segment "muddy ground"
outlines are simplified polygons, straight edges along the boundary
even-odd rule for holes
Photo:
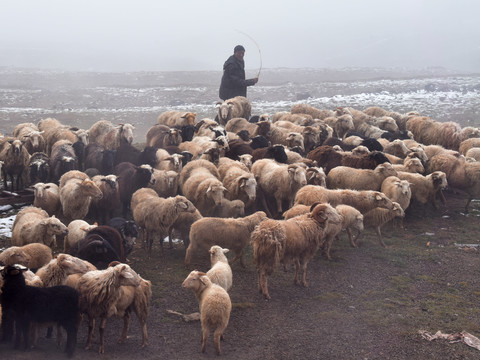
[[[418,334],[419,329],[434,333],[438,330],[449,333],[464,331],[480,336],[480,312],[479,253],[476,247],[460,248],[455,243],[478,245],[480,204],[473,201],[469,215],[464,212],[465,195],[447,192],[447,209],[438,210],[415,208],[408,209],[404,230],[387,225],[383,231],[388,248],[381,248],[372,229],[362,235],[359,249],[351,248],[345,233],[332,247],[333,260],[329,261],[319,253],[308,265],[308,289],[293,285],[293,272],[279,269],[269,279],[270,301],[265,301],[257,291],[257,281],[250,248],[247,253],[247,268],[243,270],[238,263],[233,266],[234,284],[230,293],[233,309],[222,346],[223,358],[231,359],[479,359],[480,352],[462,343],[450,343],[444,340],[427,341]],[[114,318],[107,321],[105,354],[100,356],[95,350],[85,351],[86,322],[80,328],[75,358],[114,359],[217,359],[211,338],[205,355],[200,352],[200,322],[184,322],[179,316],[168,314],[167,309],[190,314],[199,309],[193,293],[182,289],[181,284],[189,272],[183,267],[184,244],[178,243],[162,255],[157,243],[152,257],[148,259],[139,245],[129,257],[129,264],[145,278],[152,281],[153,294],[148,325],[149,345],[142,350],[140,329],[134,314],[128,340],[122,344],[117,344],[123,320]],[[40,91],[48,100],[48,104],[67,100],[57,113],[46,113],[47,116],[58,116],[63,122],[86,128],[103,114],[97,109],[92,117],[73,117],[62,108],[73,106],[83,99],[96,99],[94,94],[65,90],[71,79],[62,81],[59,91]],[[25,100],[23,90],[19,90],[21,101],[13,96],[2,100],[7,113],[2,115],[1,132],[8,133],[15,123],[38,120],[39,115],[32,110],[21,112],[22,108],[44,108],[35,92]],[[11,344],[0,344],[0,359],[18,359],[53,360],[66,358],[53,340],[41,337],[38,347],[27,352],[11,350]],[[24,89],[32,87],[49,88],[61,80],[46,77],[43,85],[28,76],[22,84],[17,77],[3,87]],[[137,116],[144,125],[154,122],[156,117],[149,113],[148,117],[129,112],[128,116]],[[195,268],[206,271],[209,264],[207,258],[195,260]],[[209,94],[215,94],[216,80],[207,87]],[[0,240],[0,248],[9,245],[9,239]],[[99,97],[100,101],[110,104],[110,98]],[[462,116],[450,119],[461,122]]]
[[[256,273],[249,249],[247,269],[243,269],[237,264],[233,265],[234,285],[230,294],[234,306],[222,346],[223,357],[231,359],[477,359],[480,352],[462,343],[450,343],[444,340],[427,341],[418,334],[419,329],[434,333],[438,330],[450,333],[465,331],[480,336],[480,312],[478,306],[480,295],[479,268],[479,252],[473,248],[460,248],[454,244],[480,244],[478,237],[480,209],[476,201],[468,215],[463,212],[464,195],[447,193],[448,208],[441,210],[428,209],[424,216],[422,209],[412,208],[405,221],[405,231],[388,225],[383,230],[388,249],[380,246],[373,231],[368,230],[361,236],[361,246],[357,249],[351,248],[345,233],[333,246],[333,261],[328,261],[319,252],[308,266],[308,289],[292,285],[293,273],[278,269],[270,278],[269,285],[271,300],[267,301],[257,292]],[[142,350],[140,329],[134,315],[128,339],[124,344],[117,344],[123,320],[111,319],[107,322],[105,355],[99,356],[95,350],[85,351],[83,347],[86,337],[86,322],[80,328],[76,358],[88,357],[109,359],[201,359],[216,358],[211,338],[205,355],[200,352],[200,322],[183,322],[179,316],[168,314],[167,309],[189,314],[197,310],[197,303],[192,293],[181,288],[181,283],[189,272],[183,267],[184,247],[179,243],[162,256],[157,243],[152,259],[147,259],[143,250],[138,247],[130,257],[131,266],[145,278],[152,281],[153,295],[148,325],[149,345]],[[11,350],[11,344],[0,344],[0,354],[7,359],[59,359],[64,357],[52,339],[41,338],[38,347],[26,353]],[[208,270],[208,260],[199,258],[195,262],[195,267],[201,270]],[[8,240],[3,239],[3,245],[8,245]]]

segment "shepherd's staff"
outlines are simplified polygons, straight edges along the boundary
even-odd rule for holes
[[[260,67],[257,76],[257,78],[259,78],[261,70],[262,70],[262,57],[260,48],[258,44],[251,36],[244,32],[240,30],[236,29],[235,30],[246,36],[251,40],[253,41],[253,42],[256,46],[258,50],[260,58]]]

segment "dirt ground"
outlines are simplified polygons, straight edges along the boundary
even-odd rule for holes
[[[351,248],[345,233],[333,245],[331,262],[319,252],[308,265],[308,289],[293,285],[293,272],[279,269],[269,278],[270,301],[265,301],[257,291],[257,280],[250,247],[247,252],[247,269],[233,264],[234,284],[230,294],[233,305],[230,321],[222,344],[223,358],[244,360],[263,359],[479,359],[480,352],[460,342],[453,343],[443,340],[428,341],[419,336],[419,331],[454,333],[464,330],[480,337],[480,283],[479,250],[475,247],[459,248],[456,243],[480,245],[479,232],[480,203],[473,201],[469,215],[464,213],[465,196],[448,192],[446,209],[439,210],[412,208],[407,211],[404,230],[387,225],[383,231],[388,248],[381,248],[372,229],[364,232],[358,249]],[[153,296],[148,323],[149,345],[142,349],[140,328],[133,314],[128,340],[122,344],[117,343],[123,324],[122,319],[112,318],[107,321],[105,355],[97,355],[98,334],[92,350],[84,351],[87,328],[85,321],[80,328],[75,358],[110,359],[217,359],[211,337],[205,355],[200,352],[201,327],[199,321],[186,323],[179,316],[168,314],[167,309],[189,314],[198,311],[198,305],[192,292],[182,289],[181,284],[189,272],[183,265],[184,247],[180,242],[161,255],[158,243],[150,260],[139,245],[129,257],[129,264],[144,278],[152,281]],[[75,105],[101,109],[107,104],[114,107],[124,98],[117,94],[111,97],[88,93],[80,84],[78,93],[65,91],[61,82],[60,91],[52,92],[49,87],[61,80],[68,83],[78,79],[57,80],[46,77],[44,89],[24,99],[4,98],[2,107],[59,108],[59,113],[47,114],[85,129],[101,117],[98,111],[71,120],[73,115],[61,109]],[[26,352],[13,350],[11,344],[0,343],[0,359],[56,360],[66,358],[53,339],[42,337],[36,348]],[[15,123],[38,120],[25,111],[3,115],[0,130],[7,134]],[[156,122],[151,113],[127,113],[114,120],[136,119],[145,126]],[[40,84],[27,76],[23,85],[16,75],[7,86],[25,88]],[[195,268],[205,271],[209,269],[208,258],[195,260]],[[210,88],[204,98],[216,97],[217,79]],[[161,97],[158,103],[168,104],[180,96],[176,93],[165,101]],[[0,248],[10,245],[8,238],[0,240]],[[148,103],[129,105],[153,106]],[[112,78],[111,83],[116,84],[118,79]],[[40,104],[44,96],[47,104]]]
[[[271,300],[267,301],[257,292],[256,273],[249,250],[246,270],[234,263],[234,285],[230,293],[233,309],[222,346],[223,358],[232,359],[477,359],[480,355],[479,351],[462,343],[450,343],[445,340],[426,341],[417,331],[456,333],[464,330],[480,337],[480,313],[478,305],[480,295],[479,270],[479,254],[477,250],[460,248],[454,244],[480,244],[478,237],[480,209],[475,201],[468,216],[462,212],[465,196],[447,192],[448,210],[428,210],[424,216],[421,209],[414,208],[406,215],[405,230],[387,225],[383,231],[388,248],[381,248],[372,229],[361,235],[361,246],[357,249],[351,248],[345,233],[332,247],[332,262],[318,253],[308,266],[308,289],[293,285],[293,272],[279,269],[270,277],[269,286]],[[153,295],[148,326],[150,343],[144,350],[140,347],[141,333],[134,314],[127,342],[117,345],[122,325],[122,319],[110,319],[107,324],[105,355],[99,356],[94,349],[86,352],[83,348],[86,338],[86,323],[82,323],[75,358],[93,357],[107,359],[201,359],[216,358],[211,337],[205,355],[200,352],[201,327],[199,321],[185,323],[179,316],[168,314],[167,310],[189,313],[197,312],[198,306],[193,294],[180,286],[189,271],[183,267],[184,248],[180,242],[162,256],[158,245],[151,259],[147,259],[142,249],[137,248],[130,257],[131,266],[145,278],[152,281]],[[41,337],[37,348],[26,352],[11,350],[11,344],[0,344],[0,352],[5,359],[59,359],[65,357],[55,345],[55,340]],[[195,267],[200,270],[208,270],[208,259],[196,258]],[[2,245],[8,245],[8,240],[4,239]]]

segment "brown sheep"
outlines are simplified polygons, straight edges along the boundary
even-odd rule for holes
[[[311,185],[307,185],[298,191],[295,198],[295,204],[311,205],[316,202],[329,203],[333,206],[336,206],[342,204],[353,206],[363,214],[372,209],[378,207],[393,209],[392,201],[386,197],[383,193],[377,191],[365,190],[333,190]]]
[[[480,198],[480,163],[476,162],[467,162],[454,156],[446,154],[433,156],[430,160],[428,168],[428,172],[439,171],[443,171],[446,175],[447,180],[450,187],[466,192],[468,196],[467,202],[465,206],[465,211],[468,212],[469,205],[472,199]]]
[[[176,146],[182,142],[181,134],[179,130],[174,128],[170,128],[169,126],[157,124],[151,127],[147,130],[146,137],[146,146],[150,146],[158,148],[164,148],[171,145]]]
[[[157,120],[157,124],[166,125],[170,127],[181,127],[185,125],[194,125],[195,121],[196,113],[188,112],[183,112],[172,110],[160,114]]]
[[[136,287],[140,285],[141,279],[135,271],[125,264],[119,264],[113,267],[110,267],[104,270],[96,270],[85,273],[78,281],[78,290],[80,294],[79,303],[80,311],[88,316],[89,320],[89,330],[86,350],[90,349],[92,345],[94,326],[94,319],[98,317],[101,319],[99,332],[100,336],[100,343],[98,353],[104,354],[104,335],[106,322],[109,317],[115,315],[116,311],[115,305],[118,301],[121,294],[121,286],[132,286]]]
[[[319,119],[322,120],[330,116],[335,116],[336,114],[334,111],[330,110],[321,110],[309,105],[305,104],[296,104],[291,107],[290,113],[295,114],[307,114],[311,116],[315,119]]]
[[[22,209],[17,215],[13,224],[11,241],[13,246],[19,246],[32,243],[42,243],[51,247],[56,247],[56,235],[61,235],[65,236],[68,232],[67,227],[54,216],[50,217],[46,211],[32,206],[30,206]]]
[[[242,267],[246,268],[243,251],[250,241],[250,235],[256,226],[266,219],[266,215],[263,211],[259,211],[251,215],[241,218],[234,219],[206,217],[198,220],[192,224],[189,235],[190,243],[187,249],[185,257],[185,266],[189,268],[193,254],[206,254],[212,245],[218,245],[223,248],[227,248],[235,253],[235,257],[231,261],[232,265],[235,261],[239,260]]]
[[[364,215],[363,223],[365,228],[374,228],[377,234],[380,243],[382,247],[387,247],[382,238],[381,229],[382,226],[396,217],[403,218],[405,214],[401,206],[397,203],[393,201],[393,209],[376,208],[371,210]],[[358,239],[358,235],[355,240],[355,244],[357,245]]]
[[[326,181],[327,181],[327,187],[331,189],[342,189],[365,190],[379,191],[382,183],[384,179],[390,176],[395,176],[398,174],[390,163],[385,163],[377,166],[375,170],[367,169],[355,169],[344,166],[339,166],[334,168],[328,173]]]
[[[418,173],[398,172],[397,177],[402,180],[406,180],[410,184],[411,192],[411,199],[425,206],[425,204],[430,203],[436,208],[438,208],[436,201],[438,196],[445,206],[445,199],[443,195],[442,190],[446,188],[448,183],[447,182],[446,174],[441,171],[436,171],[424,176]]]
[[[240,96],[236,96],[236,97],[228,99],[222,102],[217,102],[218,110],[218,120],[220,124],[224,126],[233,118],[239,118],[250,119],[251,113],[251,106],[250,102],[246,97]]]
[[[33,205],[44,210],[51,216],[55,215],[59,216],[61,206],[59,194],[59,188],[56,184],[52,183],[38,183],[33,185],[34,191],[34,200]]]
[[[266,136],[268,139],[270,135],[271,123],[267,121],[263,121],[256,123],[250,123],[244,118],[233,118],[226,124],[225,129],[228,132],[238,133],[242,130],[247,130],[250,136],[253,137],[259,135]]]
[[[267,204],[267,198],[273,198],[276,203],[276,215],[282,214],[283,210],[282,201],[287,201],[289,209],[293,204],[296,192],[302,187],[307,184],[306,175],[306,169],[303,165],[295,164],[287,165],[278,163],[271,159],[262,159],[255,162],[252,167],[252,172],[255,176],[259,189],[262,204],[270,218],[272,214]]]
[[[215,205],[218,205],[224,197],[224,191],[226,190],[219,178],[218,170],[216,168],[213,164],[205,160],[195,160],[188,163],[182,170],[180,177],[180,182],[181,190],[185,197],[191,201],[204,217],[212,214]]]
[[[324,240],[324,232],[329,222],[338,223],[341,221],[340,217],[333,207],[328,204],[315,204],[312,208],[311,213],[303,215],[287,220],[277,220],[267,219],[258,225],[253,232],[251,238],[253,245],[254,257],[254,261],[257,268],[258,280],[258,288],[267,300],[271,298],[268,292],[267,277],[272,274],[279,262],[287,264],[293,261],[296,269],[294,279],[295,285],[300,283],[298,277],[301,265],[303,273],[301,282],[305,287],[308,286],[306,279],[306,270],[308,262],[314,255]]]
[[[18,140],[9,140],[3,149],[0,153],[0,160],[3,161],[3,165],[1,169],[4,181],[4,189],[8,189],[7,181],[10,176],[11,184],[10,191],[21,190],[26,182],[25,179],[27,172],[30,156],[22,141]]]
[[[100,189],[91,179],[87,178],[82,179],[74,177],[70,178],[71,174],[82,173],[74,170],[64,174],[60,179],[59,193],[63,216],[70,221],[77,219],[83,219],[87,215],[92,198],[101,199],[102,195],[102,191]]]

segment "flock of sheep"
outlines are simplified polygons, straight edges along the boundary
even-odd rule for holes
[[[238,260],[242,267],[247,267],[243,251],[251,244],[258,277],[258,291],[269,300],[268,277],[281,263],[285,269],[295,265],[295,284],[307,286],[307,265],[320,248],[328,259],[335,239],[345,230],[353,247],[357,247],[359,237],[365,228],[374,228],[381,246],[385,246],[380,228],[396,218],[403,218],[411,203],[421,207],[447,205],[442,190],[449,186],[467,193],[466,212],[472,199],[480,197],[480,130],[451,122],[441,123],[414,112],[402,114],[372,106],[362,111],[351,108],[319,109],[303,104],[294,105],[289,112],[251,116],[251,106],[247,98],[237,97],[217,104],[217,119],[196,119],[196,113],[171,111],[162,114],[145,135],[145,144],[142,150],[132,144],[134,128],[131,124],[114,124],[106,120],[98,121],[88,129],[69,127],[52,118],[17,125],[11,136],[0,137],[0,158],[5,189],[14,191],[30,185],[34,190],[34,204],[19,211],[12,228],[11,246],[0,254],[3,317],[2,332],[4,340],[15,339],[15,347],[30,347],[30,324],[35,335],[42,323],[54,322],[67,330],[66,354],[73,355],[81,315],[88,317],[87,349],[91,347],[96,319],[100,319],[100,353],[104,353],[104,331],[107,319],[115,315],[125,319],[120,341],[126,341],[130,312],[135,312],[142,326],[142,347],[148,343],[147,321],[152,293],[151,282],[140,277],[126,262],[136,239],[149,257],[158,245],[163,253],[164,238],[183,240],[186,249],[184,266],[190,268],[194,258],[211,257],[209,272],[191,271],[182,287],[192,289],[199,302],[203,352],[212,330],[217,354],[221,353],[220,340],[228,324],[232,306],[229,294],[233,280],[231,265]],[[55,311],[44,309],[49,302],[55,302]],[[235,254],[229,261],[225,254],[230,251]]]

